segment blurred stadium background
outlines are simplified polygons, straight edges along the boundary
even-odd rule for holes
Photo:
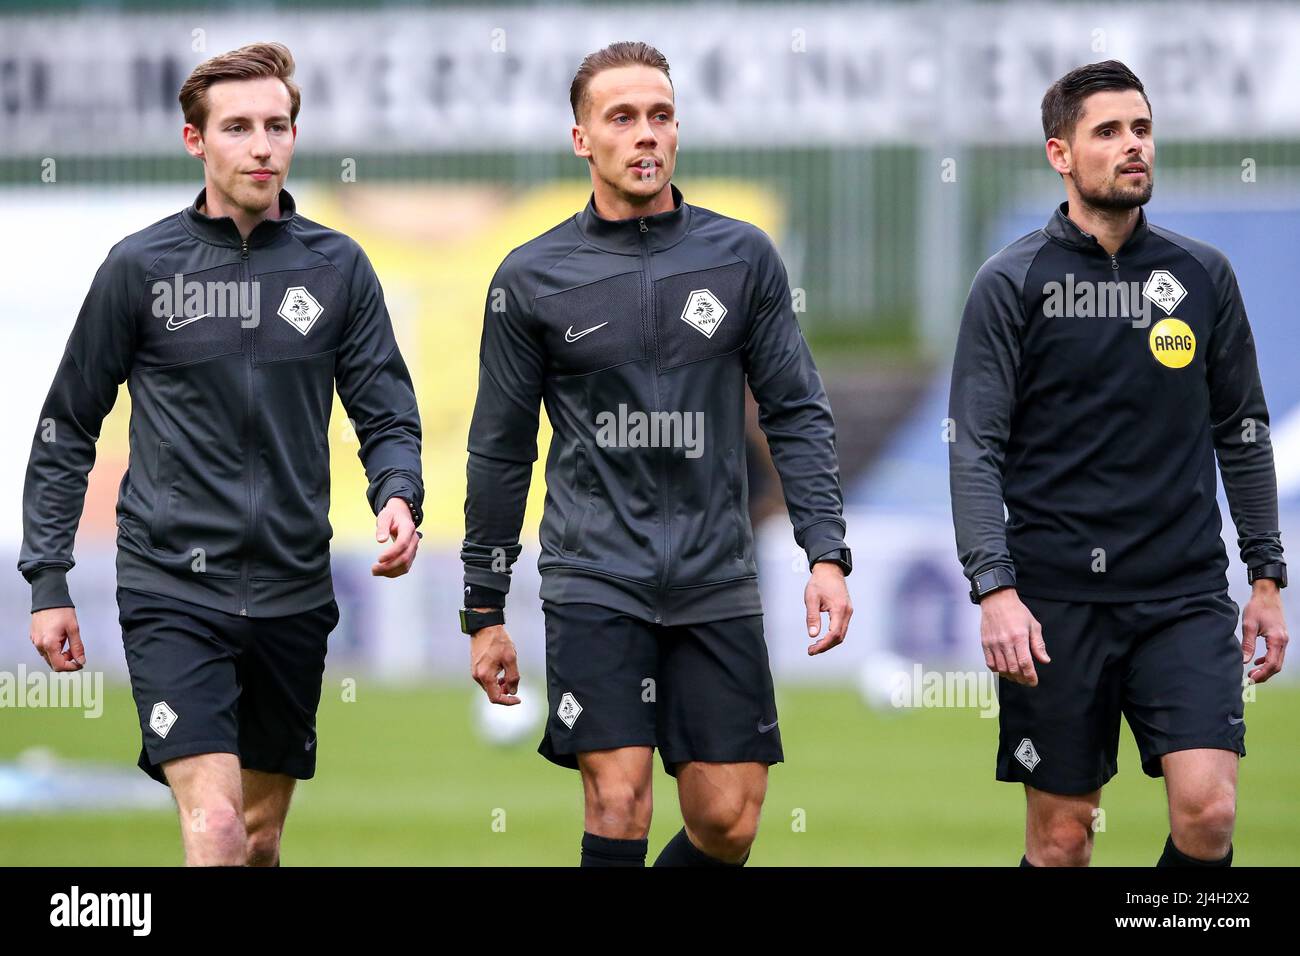
[[[335,580],[343,619],[333,636],[321,715],[319,776],[300,788],[285,840],[286,863],[573,864],[582,820],[579,780],[534,754],[544,701],[535,540],[544,486],[539,462],[508,614],[531,695],[522,727],[481,713],[456,624],[466,436],[474,394],[483,297],[505,253],[581,208],[589,192],[587,168],[569,152],[567,86],[582,55],[616,39],[647,39],[670,58],[682,123],[677,182],[689,201],[759,224],[776,239],[805,306],[800,318],[832,397],[839,433],[857,606],[849,643],[818,660],[804,655],[801,596],[806,576],[759,432],[751,449],[751,493],[787,764],[774,770],[756,864],[1014,864],[1024,822],[1019,790],[992,781],[997,727],[975,707],[893,706],[916,672],[981,673],[977,618],[954,555],[942,433],[951,345],[970,277],[991,251],[1044,222],[1062,193],[1042,154],[1037,102],[1052,79],[1079,63],[1116,56],[1143,77],[1153,103],[1158,145],[1153,220],[1219,245],[1234,262],[1254,326],[1272,417],[1286,543],[1300,533],[1300,347],[1291,286],[1300,260],[1300,10],[1294,4],[1198,3],[508,3],[465,5],[340,2],[209,5],[51,0],[0,5],[0,331],[7,353],[0,422],[0,542],[16,564],[24,471],[32,428],[90,278],[114,241],[192,202],[203,173],[181,148],[176,90],[201,59],[256,39],[279,39],[294,51],[304,98],[290,183],[303,214],[355,236],[375,263],[420,400],[425,436],[426,536],[411,575],[395,581],[372,579],[373,527],[354,439],[338,406],[331,436]],[[70,708],[18,706],[27,672],[41,669],[28,641],[28,589],[11,562],[0,588],[0,864],[168,864],[181,859],[167,793],[133,767],[139,744],[114,605],[114,501],[127,458],[128,397],[124,388],[101,436],[70,579],[92,670],[105,675],[101,717]],[[1295,864],[1300,848],[1300,746],[1292,730],[1300,713],[1297,664],[1248,703],[1250,757],[1243,765],[1237,857],[1241,863]],[[1157,857],[1166,827],[1160,785],[1143,777],[1126,729],[1120,775],[1107,791],[1096,863],[1147,865]],[[659,774],[653,844],[678,827],[670,780]],[[1225,507],[1234,598],[1244,606],[1247,593]]]

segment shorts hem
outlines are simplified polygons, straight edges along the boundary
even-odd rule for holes
[[[1044,781],[1034,782],[1026,776],[1011,771],[997,770],[996,780],[1000,782],[1026,785],[1034,789],[1061,796],[1079,796],[1102,789],[1118,772],[1116,767],[1109,772],[1098,776],[1087,782],[1081,783],[1070,781],[1059,783],[1055,781]]]
[[[548,733],[543,739],[536,751],[551,762],[572,769],[579,769],[577,757],[580,753],[630,747],[648,747],[653,751],[659,746],[655,740],[634,739],[630,740],[626,737],[608,738],[600,738],[593,741],[583,741],[576,745],[566,745],[558,748]]]
[[[239,756],[238,747],[223,740],[201,740],[160,748],[151,754],[147,745],[142,746],[142,751],[137,765],[148,775],[162,784],[169,786],[162,768],[163,763],[180,758],[215,753],[229,753]]]
[[[670,754],[661,749],[660,757],[666,772],[675,778],[677,774],[675,764],[688,762],[709,763],[762,763],[770,767],[784,762],[783,752],[778,754],[752,755],[703,756],[690,755],[682,756],[675,754]]]
[[[1241,759],[1246,756],[1245,742],[1226,742],[1221,740],[1208,742],[1201,738],[1190,738],[1166,744],[1142,758],[1142,769],[1147,776],[1154,778],[1164,777],[1161,758],[1167,754],[1189,750],[1200,749],[1222,750],[1236,753]]]
[[[310,764],[288,760],[269,759],[255,755],[245,755],[241,759],[241,769],[288,776],[300,780],[308,780],[314,778],[316,767],[314,761]]]

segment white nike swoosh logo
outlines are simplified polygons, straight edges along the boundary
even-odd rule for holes
[[[566,332],[565,337],[567,342],[573,342],[590,333],[604,327],[609,322],[605,322],[595,326],[591,327],[578,333],[574,334],[571,325]]]
[[[174,314],[169,318],[166,325],[167,330],[176,330],[201,319],[210,316],[212,313],[205,313],[202,315],[185,319],[178,323]]]

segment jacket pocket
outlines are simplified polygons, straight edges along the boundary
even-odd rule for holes
[[[329,443],[327,438],[321,438],[319,442],[319,451],[321,466],[317,487],[317,495],[316,499],[318,506],[314,511],[320,520],[322,534],[327,546],[333,535],[333,530],[329,518],[332,472],[332,466]]]
[[[729,508],[732,518],[734,546],[733,553],[737,560],[744,560],[744,531],[742,513],[744,504],[742,495],[737,456],[734,448],[729,448],[727,454],[727,469],[729,489]]]
[[[174,469],[173,445],[165,441],[159,441],[157,474],[154,503],[149,532],[151,547],[162,550],[165,546]]]
[[[576,553],[582,528],[591,504],[591,492],[585,448],[579,445],[575,452],[573,479],[574,504],[566,520],[562,542],[562,551],[571,554]]]

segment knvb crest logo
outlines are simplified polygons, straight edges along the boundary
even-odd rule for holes
[[[1032,742],[1029,738],[1023,738],[1014,753],[1015,758],[1032,773],[1041,760]]]
[[[323,313],[322,307],[304,287],[288,287],[277,313],[305,337]]]
[[[179,717],[164,700],[155,704],[152,710],[149,725],[154,732],[165,739],[176,721]]]
[[[1163,310],[1168,315],[1172,315],[1173,311],[1186,295],[1186,291],[1179,281],[1168,270],[1155,270],[1150,275],[1143,289],[1143,296]]]
[[[708,289],[691,291],[680,318],[694,327],[708,338],[712,336],[725,317],[728,310]]]
[[[571,730],[583,709],[571,692],[565,692],[562,697],[556,715]]]

